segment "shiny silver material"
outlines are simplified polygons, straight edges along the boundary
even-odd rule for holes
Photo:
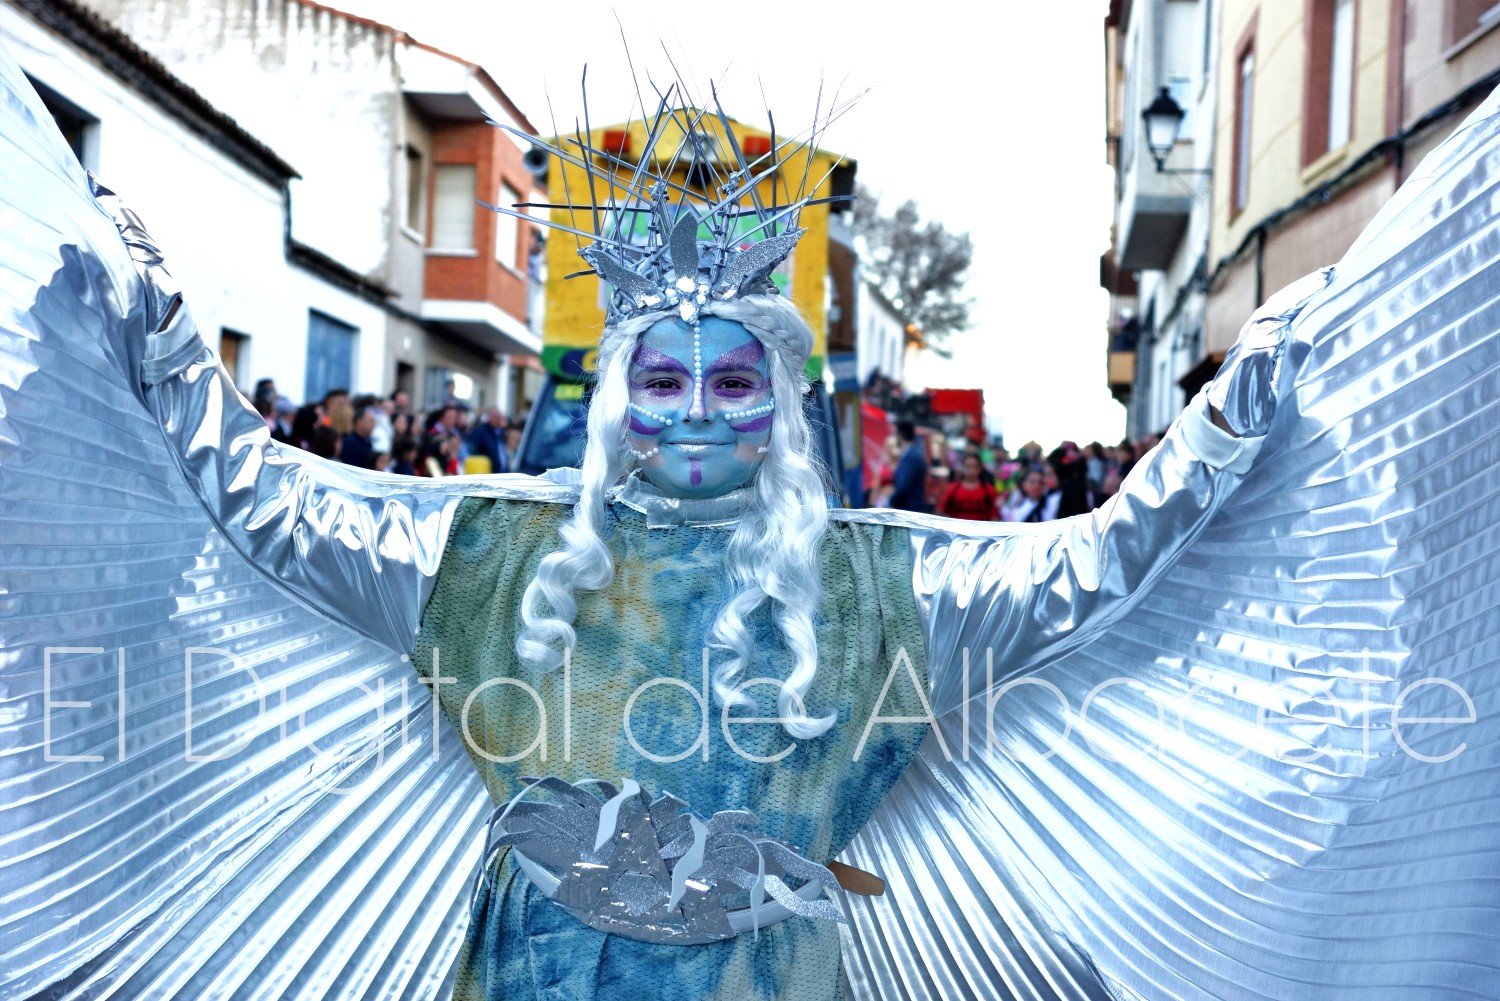
[[[1230,427],[1239,435],[1257,436],[1265,434],[1274,412],[1274,395],[1261,392],[1258,387],[1279,385],[1285,342],[1282,335],[1286,324],[1310,297],[1325,287],[1331,277],[1332,268],[1325,268],[1307,276],[1279,291],[1255,312],[1242,329],[1236,342],[1227,354],[1217,377],[1207,389],[1208,402],[1223,414]]]
[[[1249,469],[1263,439],[1236,439],[1211,425],[1202,397],[1193,403],[1147,459],[1138,464],[1125,488],[1092,513],[1049,525],[994,524],[990,538],[977,537],[968,525],[934,518],[912,527],[913,585],[924,624],[934,712],[941,716],[996,687],[1030,674],[1090,640],[1120,621],[1196,538],[1241,481],[1236,469]]]
[[[845,969],[855,998],[1135,998],[1423,1001],[1500,996],[1500,905],[1494,891],[1500,709],[1491,676],[1500,657],[1500,601],[1491,570],[1500,551],[1500,225],[1500,122],[1494,97],[1409,180],[1292,323],[1265,444],[1232,498],[1219,489],[1250,453],[1181,424],[1115,510],[1133,544],[1094,543],[1094,553],[1151,560],[1153,571],[1093,563],[1102,588],[1057,561],[1084,529],[1074,521],[1019,532],[1044,591],[1033,599],[985,576],[1007,566],[995,531],[970,544],[935,519],[873,515],[918,529],[934,646],[950,613],[1008,644],[1010,688],[958,702],[844,857],[888,880],[881,898],[846,897]],[[141,360],[153,329],[133,260],[14,63],[0,70],[0,747],[0,995],[27,997],[426,997],[439,995],[458,947],[486,803],[466,756],[400,658],[328,618],[336,615],[391,644],[404,639],[441,537],[450,490],[568,498],[573,486],[505,481],[440,483],[399,514],[377,502],[392,481],[278,455],[246,422],[204,354],[152,394],[167,429],[142,404]],[[371,616],[321,581],[270,579],[241,554],[282,566],[300,540],[327,569],[386,595]],[[1186,486],[1210,522],[1185,544],[1154,527],[1194,521],[1170,496]],[[242,493],[210,517],[178,469]],[[956,679],[950,643],[933,673],[946,706]],[[1025,605],[977,615],[971,596],[993,593]],[[1139,554],[1152,538],[1182,548],[1174,563]],[[1128,598],[1114,584],[1134,575],[1150,593]],[[226,446],[221,460],[197,455],[199,440]]]
[[[225,539],[248,561],[302,601],[397,652],[410,651],[445,546],[452,512],[464,495],[484,495],[523,499],[572,501],[577,488],[516,474],[431,480],[362,471],[272,442],[265,423],[240,396],[213,353],[200,346],[196,359],[179,375],[146,390],[149,407],[159,416],[168,447],[186,480]],[[184,323],[185,308],[173,324]]]
[[[641,477],[638,471],[633,471],[624,482],[610,491],[608,498],[646,516],[648,527],[653,528],[683,525],[697,527],[720,527],[735,524],[751,498],[752,489],[747,486],[713,498],[687,498],[669,497]]]
[[[570,785],[558,778],[536,779],[493,815],[484,856],[487,868],[500,850],[510,848],[520,868],[546,895],[583,922],[601,931],[659,944],[692,945],[720,941],[794,916],[844,922],[843,912],[821,895],[839,890],[830,870],[798,855],[793,846],[755,833],[756,816],[745,810],[721,811],[706,819],[691,813],[687,804],[665,792],[652,799],[630,778],[619,787],[597,780]],[[553,794],[547,802],[530,795],[536,789]],[[785,880],[803,881],[795,892]]]
[[[227,544],[177,473],[157,422],[141,404],[138,371],[148,335],[142,286],[112,221],[94,206],[86,179],[14,62],[0,55],[0,591],[0,997],[434,996],[448,975],[484,811],[458,740],[435,722],[426,694],[394,655],[294,602]],[[397,848],[411,851],[398,867],[389,862]]]
[[[993,708],[971,702],[969,760],[962,760],[964,714],[951,712],[940,724],[951,759],[933,736],[842,859],[881,874],[889,883],[882,898],[846,897],[845,967],[856,998],[1052,998],[1427,1001],[1500,997],[1500,899],[1493,889],[1500,814],[1500,707],[1492,677],[1500,657],[1500,601],[1492,570],[1500,553],[1500,230],[1500,96],[1493,95],[1399,190],[1296,319],[1282,365],[1283,388],[1258,463],[1199,536],[1135,606],[1093,640],[1004,693]]]

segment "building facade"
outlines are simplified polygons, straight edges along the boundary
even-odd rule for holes
[[[1397,126],[1391,116],[1392,86],[1398,86],[1400,40],[1393,36],[1393,4],[1386,0],[1312,0],[1295,4],[1224,0],[1219,40],[1221,64],[1215,174],[1213,253],[1204,364],[1214,371],[1251,312],[1269,295],[1304,274],[1337,260],[1396,188],[1400,175],[1393,158],[1377,152]]]
[[[484,123],[492,119],[531,134],[530,124],[483,68],[424,44],[391,27],[305,0],[87,0],[87,4],[294,165],[289,236],[293,254],[358,276],[353,289],[379,312],[373,323],[309,316],[305,336],[283,328],[281,348],[255,360],[256,374],[275,377],[288,391],[311,399],[341,380],[357,391],[407,390],[418,408],[436,404],[448,385],[474,405],[496,404],[513,413],[524,412],[541,342],[533,312],[537,232],[479,206],[537,200],[535,180],[523,162],[523,141]]]
[[[1118,197],[1114,246],[1101,264],[1101,282],[1111,293],[1111,387],[1130,406],[1131,434],[1144,434],[1165,424],[1197,388],[1215,373],[1245,320],[1268,295],[1314,269],[1336,262],[1419,162],[1500,80],[1500,1],[1476,0],[1122,0],[1112,4],[1107,22],[1109,115]],[[1203,94],[1194,105],[1185,100],[1194,164],[1210,168],[1212,181],[1190,206],[1159,201],[1142,173],[1140,105],[1153,86],[1167,86],[1176,97],[1175,69],[1182,57],[1155,52],[1153,45],[1171,46],[1193,5],[1210,44],[1203,57]],[[1168,231],[1176,218],[1184,236],[1172,254],[1150,252],[1148,233]],[[1190,155],[1180,142],[1171,159],[1180,163]]]
[[[864,387],[876,375],[897,387],[903,384],[908,338],[908,322],[872,283],[863,279],[858,282],[856,355],[858,383]]]
[[[1214,148],[1217,48],[1214,42],[1218,5],[1211,0],[1113,0],[1105,23],[1108,154],[1116,173],[1114,230],[1111,251],[1101,260],[1101,283],[1111,295],[1109,380],[1114,396],[1127,406],[1127,434],[1136,437],[1165,428],[1187,400],[1185,380],[1201,355],[1206,300],[1205,287],[1212,217],[1210,166]],[[1165,90],[1184,113],[1176,144],[1160,161],[1146,145],[1141,114]]]
[[[148,224],[154,237],[167,249],[173,274],[191,295],[190,306],[206,342],[217,349],[242,390],[264,375],[274,377],[285,393],[300,391],[301,366],[284,364],[287,354],[304,355],[309,326],[332,322],[356,331],[382,329],[383,311],[359,290],[360,276],[329,261],[298,260],[287,237],[290,187],[297,170],[107,23],[67,0],[38,4],[7,2],[0,4],[0,40],[18,61],[83,163],[124,199]],[[375,353],[353,355],[349,381],[373,384],[380,377]]]

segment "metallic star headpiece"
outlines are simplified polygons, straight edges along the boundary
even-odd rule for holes
[[[853,101],[834,106],[801,135],[778,141],[772,118],[769,137],[757,136],[759,148],[747,153],[713,89],[712,111],[675,101],[684,90],[680,82],[659,93],[656,113],[640,123],[646,132],[644,147],[631,163],[628,129],[605,132],[605,142],[595,143],[588,122],[586,89],[584,123],[571,138],[557,137],[551,143],[496,122],[541,151],[586,173],[588,203],[574,204],[570,190],[565,204],[520,203],[511,208],[488,206],[496,211],[593,241],[577,252],[613,290],[606,307],[606,325],[644,313],[673,313],[696,326],[700,311],[712,301],[726,301],[750,294],[779,294],[771,274],[791,253],[804,230],[797,225],[801,210],[807,206],[851,197],[808,198],[824,181],[807,186],[817,138]],[[585,213],[593,222],[593,232],[524,213],[529,208]],[[804,161],[801,180],[794,197],[784,166],[800,157]]]

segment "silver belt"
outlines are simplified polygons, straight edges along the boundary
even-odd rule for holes
[[[705,820],[668,792],[651,799],[633,779],[624,779],[619,788],[602,780],[587,780],[571,785],[559,778],[523,779],[527,787],[491,816],[480,880],[486,878],[497,854],[509,847],[519,869],[549,898],[589,926],[605,932],[656,943],[689,945],[718,941],[764,928],[793,916],[845,922],[841,909],[824,895],[839,886],[831,869],[801,857],[791,845],[756,833],[757,819],[749,810],[720,811]],[[531,796],[534,791],[549,794],[545,801]],[[787,880],[801,881],[795,890]]]

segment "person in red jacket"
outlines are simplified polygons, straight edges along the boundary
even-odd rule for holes
[[[961,477],[948,487],[939,504],[938,513],[948,517],[980,521],[994,521],[998,516],[996,491],[993,485],[984,480],[982,461],[977,454],[970,453],[963,456]]]

